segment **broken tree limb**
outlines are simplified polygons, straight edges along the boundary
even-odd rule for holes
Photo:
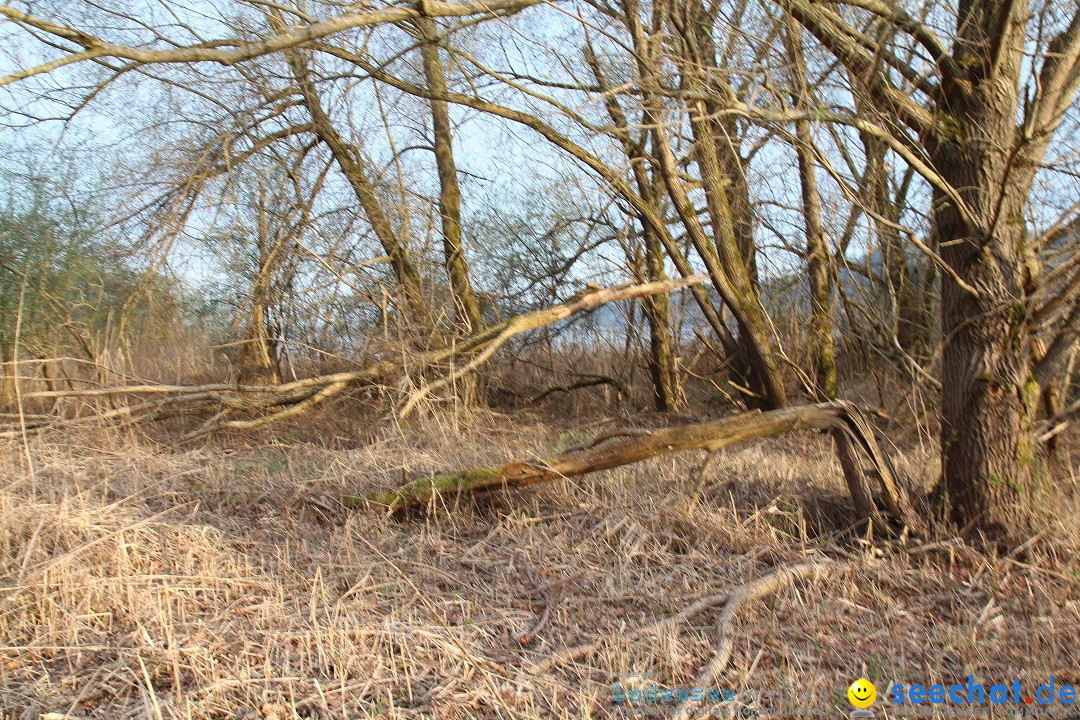
[[[595,447],[567,452],[532,462],[515,461],[489,467],[468,469],[415,480],[391,490],[378,492],[366,497],[348,496],[342,500],[346,507],[374,503],[394,510],[425,505],[438,495],[485,492],[507,488],[519,488],[561,478],[572,477],[614,468],[681,451],[699,449],[713,451],[751,440],[801,430],[838,431],[863,451],[879,475],[882,500],[896,522],[916,530],[920,525],[907,493],[884,452],[879,447],[872,428],[859,409],[850,403],[838,401],[765,412],[751,412],[711,421],[657,430]],[[856,499],[859,519],[873,519],[877,511],[871,499],[869,508],[864,507],[861,499]]]
[[[535,405],[554,393],[569,393],[575,390],[605,385],[613,387],[619,395],[628,395],[627,389],[624,384],[616,378],[605,375],[589,375],[583,379],[571,383],[555,385],[530,398],[529,402]]]
[[[224,429],[249,429],[301,413],[353,387],[372,385],[403,373],[403,363],[396,359],[375,362],[358,369],[302,379],[276,385],[213,384],[196,386],[143,384],[102,388],[82,388],[24,393],[23,400],[68,398],[111,399],[130,396],[151,398],[77,417],[39,416],[31,422],[0,424],[0,439],[18,437],[24,432],[38,432],[75,426],[132,424],[179,416],[210,415],[213,419],[183,439],[189,439]],[[589,311],[608,303],[655,295],[702,283],[708,279],[704,274],[679,279],[641,284],[628,283],[581,293],[559,305],[519,315],[462,339],[453,346],[418,353],[412,357],[422,366],[443,363],[453,359],[468,358],[463,368],[422,388],[422,397],[480,365],[511,337],[558,322],[579,313]],[[248,417],[230,417],[246,413]]]
[[[1071,418],[1080,417],[1080,400],[1079,400],[1053,417],[1049,418],[1041,423],[1036,428],[1036,436],[1040,442],[1044,443],[1063,432],[1068,428]]]
[[[250,429],[274,422],[281,419],[299,414],[327,398],[337,394],[347,387],[347,383],[339,381],[326,386],[305,398],[267,415],[251,419],[235,420],[226,420],[224,416],[205,426],[184,436],[180,441],[187,441],[223,429]]]
[[[415,391],[409,398],[398,416],[403,419],[413,410],[418,402],[435,390],[449,385],[484,362],[510,338],[525,332],[550,325],[579,313],[611,302],[649,296],[679,288],[699,284],[709,279],[704,275],[696,275],[676,280],[651,282],[637,285],[629,283],[614,287],[589,289],[579,293],[563,304],[542,310],[523,314],[512,318],[503,324],[502,328],[480,351],[471,361],[461,368]]]

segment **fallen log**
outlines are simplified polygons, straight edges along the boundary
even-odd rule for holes
[[[888,458],[878,444],[871,425],[856,406],[846,402],[831,402],[764,412],[754,411],[716,420],[651,431],[644,434],[621,435],[619,441],[569,451],[533,462],[515,461],[488,467],[467,469],[414,480],[392,489],[365,496],[346,496],[341,502],[351,507],[373,504],[393,510],[426,505],[436,497],[465,493],[480,493],[509,488],[519,488],[557,479],[584,475],[686,450],[701,449],[713,452],[732,445],[800,430],[827,431],[837,433],[860,449],[873,466],[880,481],[880,498],[895,522],[915,530],[920,525],[906,490]],[[856,509],[861,519],[877,520],[874,504],[856,500]]]

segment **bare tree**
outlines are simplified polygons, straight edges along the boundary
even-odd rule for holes
[[[392,266],[411,321],[430,331],[435,325],[423,291],[420,273],[411,258],[408,248],[395,231],[379,198],[365,163],[361,149],[346,141],[324,108],[305,50],[291,48],[284,51],[287,62],[305,106],[310,114],[312,131],[329,149],[345,177],[354,191],[357,199]],[[268,11],[268,16],[278,31],[283,33],[285,26],[279,10]]]
[[[731,122],[719,123],[720,111],[735,93],[725,79],[725,69],[716,66],[716,49],[712,34],[718,2],[709,7],[697,1],[684,4],[653,3],[653,25],[648,39],[640,24],[635,3],[623,3],[636,49],[645,102],[654,123],[658,149],[657,158],[665,184],[690,239],[709,272],[713,284],[738,324],[740,349],[749,365],[758,390],[770,407],[783,407],[787,400],[758,287],[754,245],[748,219],[749,203],[735,139],[738,132]],[[679,69],[680,91],[688,96],[686,106],[693,143],[693,152],[705,196],[710,233],[706,232],[677,173],[676,161],[666,127],[666,120],[659,112],[664,91],[660,74],[665,57],[657,40],[669,25],[674,39],[672,59]]]
[[[1039,470],[1034,425],[1041,385],[1055,360],[1036,352],[1039,312],[1032,304],[1040,283],[1037,242],[1026,225],[1032,187],[1046,153],[1080,86],[1080,8],[1063,17],[1054,2],[1033,9],[1026,1],[959,2],[954,8],[954,33],[946,39],[895,3],[861,0],[845,3],[784,1],[783,6],[864,85],[867,98],[893,121],[862,126],[912,162],[933,188],[933,222],[947,272],[942,279],[943,384],[942,407],[943,481],[953,515],[959,524],[1001,538],[1021,536],[1034,525],[1030,511]],[[855,27],[846,17],[850,11],[888,21],[890,32],[910,38],[925,60],[918,67],[895,56]],[[1027,73],[1026,43],[1029,36],[1038,39],[1040,63]],[[1075,343],[1075,331],[1065,331],[1054,342]],[[878,57],[885,61],[889,72],[879,72]]]
[[[666,293],[643,299],[643,308],[649,327],[649,370],[654,390],[655,407],[659,410],[674,410],[678,401],[678,378],[670,324],[670,302]],[[613,131],[631,168],[638,192],[643,200],[651,205],[654,216],[663,217],[663,211],[660,204],[663,196],[657,189],[659,178],[648,170],[649,155],[648,148],[651,132],[642,129],[635,135],[619,98],[615,93],[605,92],[605,105],[613,125]],[[647,217],[638,212],[637,219],[643,236],[645,276],[651,282],[665,279],[665,253],[659,230],[650,224]],[[601,63],[591,43],[587,42],[584,48],[585,59],[599,88],[610,88]],[[712,324],[722,327],[722,321],[711,303],[706,300],[699,305],[712,311]],[[646,127],[646,118],[642,117],[638,123],[638,127]],[[676,261],[686,266],[685,258],[680,255]]]

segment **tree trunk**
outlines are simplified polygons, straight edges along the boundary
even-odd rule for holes
[[[786,393],[772,349],[759,298],[751,285],[744,265],[737,250],[731,228],[725,192],[714,163],[703,169],[702,174],[714,227],[714,242],[710,241],[699,221],[694,208],[678,175],[675,160],[658,116],[653,116],[661,169],[669,194],[694,246],[709,272],[714,285],[734,316],[739,328],[739,341],[745,351],[768,407],[779,408],[786,404]],[[706,142],[700,146],[704,158],[714,157]]]
[[[657,410],[668,411],[678,409],[679,379],[670,326],[670,303],[668,295],[657,295],[642,301],[649,327],[650,341],[649,371],[654,390],[654,405]],[[632,138],[627,116],[615,93],[605,93],[605,104],[624,152],[631,165],[640,197],[651,206],[655,217],[663,217],[660,201],[662,180],[646,171],[646,140],[651,141],[654,148],[656,144],[655,134],[643,131],[636,139]],[[667,233],[666,228],[654,226],[643,212],[637,214],[644,238],[647,278],[651,282],[665,279],[664,255],[665,249],[682,276],[691,274],[690,265]],[[703,288],[694,285],[691,289],[700,309],[729,354],[735,350],[735,343],[717,310]],[[603,69],[591,46],[587,43],[584,49],[586,59],[598,84],[604,88],[608,87]],[[644,116],[640,125],[646,125]]]
[[[12,352],[2,343],[0,343],[0,408],[8,408],[15,398],[15,389],[14,385],[17,372],[16,366],[12,362]]]
[[[655,410],[672,411],[678,408],[678,376],[670,324],[670,298],[666,293],[643,299],[643,308],[649,327],[650,351],[648,366],[654,391],[653,396]],[[645,235],[645,245],[647,280],[651,282],[665,280],[663,250],[659,239],[646,228]]]
[[[943,351],[942,455],[944,480],[952,513],[958,525],[975,527],[993,537],[1019,537],[1032,526],[1024,509],[1029,508],[1036,461],[1033,421],[1040,391],[1030,368],[1031,342],[1023,300],[1014,280],[1020,276],[1015,249],[1023,244],[1025,235],[1023,227],[999,227],[991,237],[974,236],[957,222],[956,213],[939,197],[934,215],[941,236],[943,257],[967,284],[979,291],[977,298],[945,278],[942,291],[942,326],[946,340]],[[978,173],[969,174],[969,182],[978,183]],[[963,186],[958,177],[951,179],[957,188]]]
[[[815,393],[822,399],[834,399],[838,397],[838,387],[832,317],[832,290],[830,260],[831,256],[821,218],[821,203],[817,180],[810,121],[800,120],[795,123],[796,139],[795,148],[799,173],[803,216],[806,236],[806,256],[810,309],[809,342],[814,371]],[[812,107],[802,47],[801,27],[789,18],[785,36],[791,61],[793,101],[797,107]]]
[[[731,148],[730,139],[721,140],[716,134],[716,123],[710,120],[718,115],[720,105],[702,100],[690,101],[689,112],[695,158],[698,164],[713,235],[710,243],[677,175],[674,160],[661,117],[654,113],[649,119],[658,145],[657,159],[671,198],[718,291],[738,322],[740,350],[749,363],[762,406],[775,410],[787,408],[787,394],[771,343],[758,289],[754,264],[747,250],[740,247],[729,191],[730,179],[725,176],[718,152],[721,147]],[[682,87],[692,95],[705,96],[707,86],[703,68],[715,66],[715,50],[710,33],[712,24],[704,21],[708,14],[699,1],[675,7],[669,6],[669,17],[682,39],[679,63]],[[859,517],[872,522],[877,516],[868,479],[854,446],[834,431],[838,457]],[[655,80],[648,67],[642,66],[644,99],[647,108],[661,108]],[[645,45],[640,38],[634,38],[640,47]],[[717,72],[713,82],[722,82]]]
[[[783,7],[859,80],[851,89],[857,95],[864,93],[888,120],[877,124],[898,149],[918,141],[930,162],[917,168],[933,188],[932,216],[939,253],[949,271],[942,274],[942,487],[953,518],[966,531],[974,530],[1002,543],[1027,540],[1037,524],[1034,497],[1040,475],[1033,424],[1041,386],[1032,348],[1040,321],[1031,304],[1039,273],[1034,244],[1025,227],[1025,213],[1037,171],[1080,87],[1080,11],[1064,9],[1054,20],[1065,20],[1054,31],[1043,25],[1044,14],[1032,13],[1028,0],[962,0],[955,4],[955,25],[950,49],[931,31],[889,3],[878,3],[874,11],[894,29],[912,33],[933,55],[934,77],[906,77],[931,99],[930,106],[877,70],[877,57],[842,25],[847,22],[820,3],[780,0]],[[1030,72],[1035,76],[1022,92],[1021,76]]]
[[[739,235],[740,217],[736,212],[742,207],[742,226],[749,211],[749,197],[733,202],[732,191],[740,187],[748,193],[745,183],[735,182],[743,171],[731,138],[736,128],[718,128],[713,118],[717,117],[720,104],[696,98],[688,103],[694,153],[705,194],[712,237],[710,242],[701,229],[692,205],[686,200],[684,188],[671,189],[672,182],[678,183],[669,143],[661,142],[661,168],[673,199],[689,235],[711,276],[718,291],[736,318],[742,355],[751,367],[754,391],[762,396],[757,404],[778,409],[786,404],[786,393],[773,350],[757,283],[752,234],[747,237],[750,228],[743,228],[743,238]],[[699,0],[683,4],[667,6],[668,18],[680,39],[677,58],[682,89],[699,98],[706,97],[710,86],[726,82],[716,66],[711,17]],[[653,68],[647,68],[645,90],[646,103],[660,108]],[[667,136],[664,128],[659,124],[654,131],[660,140]],[[734,91],[725,86],[727,94]]]
[[[756,246],[754,234],[754,211],[746,176],[746,162],[741,153],[741,147],[738,143],[741,133],[734,116],[725,116],[712,122],[712,134],[716,142],[715,146],[720,169],[728,184],[729,189],[728,194],[730,210],[732,218],[732,229],[736,244],[754,290],[760,290]]]
[[[892,464],[878,445],[869,424],[855,406],[838,402],[787,408],[763,413],[752,412],[711,421],[649,431],[634,430],[602,436],[588,446],[531,462],[510,462],[490,467],[476,468],[418,479],[391,490],[378,492],[368,496],[348,496],[342,499],[345,506],[362,506],[371,502],[394,509],[422,506],[438,495],[446,496],[464,492],[476,493],[530,485],[587,474],[691,449],[704,449],[712,452],[747,441],[802,430],[823,430],[842,435],[844,448],[861,448],[876,468],[881,482],[881,495],[894,520],[913,529],[920,526],[905,487],[896,476]],[[879,515],[869,491],[865,489],[854,497],[857,516],[879,519]],[[625,438],[605,445],[607,439]]]
[[[406,316],[430,332],[435,326],[423,293],[420,275],[410,258],[407,249],[397,236],[369,178],[360,152],[343,138],[324,109],[310,71],[309,64],[301,49],[285,50],[286,59],[312,121],[313,132],[329,149],[364,211],[374,233],[388,256],[407,309]],[[284,25],[278,10],[270,15],[279,30]]]
[[[469,269],[463,246],[461,218],[461,197],[452,145],[452,133],[447,102],[434,96],[430,101],[432,118],[435,158],[440,185],[439,206],[443,232],[444,260],[457,317],[466,334],[481,328],[483,324],[481,313],[469,279]],[[439,95],[446,93],[446,81],[439,53],[438,30],[435,21],[427,16],[415,20],[422,37],[421,53],[426,81],[429,89]]]
[[[1026,299],[1030,274],[1024,212],[1034,173],[1031,162],[1010,155],[1009,149],[1017,147],[1015,122],[1023,35],[1005,51],[996,73],[985,73],[986,53],[991,38],[1008,44],[989,27],[994,13],[970,10],[970,16],[961,15],[956,55],[959,66],[969,68],[970,92],[944,98],[938,114],[940,126],[930,145],[932,163],[964,202],[965,212],[939,188],[934,193],[933,217],[943,258],[972,292],[947,276],[942,279],[943,378],[942,429],[943,482],[953,519],[961,526],[1001,540],[1023,540],[1034,527],[1031,499],[1037,474],[1033,422],[1040,392],[1032,370],[1032,339]]]
[[[838,395],[838,387],[832,317],[832,294],[828,244],[821,221],[821,206],[816,180],[816,166],[809,148],[810,136],[809,122],[800,120],[796,126],[796,134],[799,145],[797,151],[806,239],[806,254],[810,310],[809,343],[814,365],[815,392],[823,399],[835,399]]]
[[[265,188],[261,181],[257,192],[259,200],[257,238],[258,264],[252,282],[249,314],[245,322],[238,354],[238,382],[242,384],[260,384],[275,385],[281,382],[279,362],[275,346],[268,334],[267,315],[272,302],[273,274],[280,258],[280,248],[271,246],[271,231],[267,213]]]

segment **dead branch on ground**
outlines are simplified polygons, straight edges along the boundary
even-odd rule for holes
[[[776,592],[800,579],[811,577],[817,579],[843,566],[831,561],[819,562],[810,562],[781,568],[739,587],[730,594],[717,622],[718,648],[710,662],[703,668],[695,681],[694,687],[711,687],[728,665],[734,649],[733,624],[735,615],[746,605]],[[698,702],[688,700],[679,706],[673,716],[677,720],[687,720]]]
[[[733,649],[732,625],[735,614],[748,603],[780,590],[800,579],[812,576],[816,578],[839,569],[842,565],[833,561],[821,560],[781,568],[735,589],[702,597],[674,615],[661,618],[641,628],[639,635],[657,633],[691,620],[702,613],[720,604],[725,604],[717,625],[720,644],[718,651],[696,681],[696,687],[707,687],[725,668]],[[580,660],[596,652],[609,638],[602,637],[563,650],[537,663],[528,666],[528,673],[533,676],[542,675],[564,664]],[[685,703],[676,710],[676,717],[685,717],[693,706]]]
[[[569,393],[575,390],[595,387],[602,385],[607,385],[615,389],[619,396],[624,396],[629,394],[625,385],[619,379],[606,375],[589,375],[583,379],[570,383],[561,384],[550,387],[531,398],[529,402],[536,405],[551,395],[557,393]]]

